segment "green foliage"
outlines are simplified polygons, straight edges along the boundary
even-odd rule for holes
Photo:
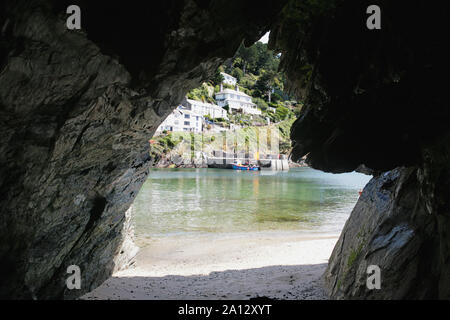
[[[276,109],[276,114],[281,120],[285,120],[287,117],[289,113],[289,109],[285,107],[284,107],[281,106]]]
[[[159,139],[159,141],[158,141],[161,146],[166,147],[170,149],[174,148],[176,146],[177,142],[172,140],[172,136],[171,134],[167,134],[167,135]]]
[[[235,55],[233,63],[234,67],[238,67],[243,70],[244,75],[249,72],[254,74],[259,75],[261,70],[277,70],[279,65],[279,59],[275,53],[267,48],[267,44],[260,42],[258,42],[253,45],[247,48],[242,44],[239,48]]]
[[[238,67],[235,67],[237,68],[234,68],[231,74],[232,76],[236,78],[239,83],[241,80],[244,76],[244,72]]]
[[[231,123],[240,124],[244,126],[265,124],[268,116],[272,123],[277,123],[286,119],[289,119],[299,113],[299,109],[295,109],[288,94],[284,92],[284,84],[286,80],[284,74],[278,71],[278,67],[280,62],[280,56],[274,52],[268,49],[267,44],[258,42],[247,48],[241,45],[233,58],[228,60],[218,68],[214,77],[210,82],[212,86],[205,83],[200,87],[195,89],[188,93],[188,98],[217,104],[214,98],[215,93],[219,92],[220,88],[220,84],[223,79],[219,72],[227,72],[236,78],[240,91],[245,93],[253,98],[253,101],[263,113],[262,117],[253,116],[253,119],[239,118],[233,119]],[[234,90],[234,86],[224,83],[222,87]],[[276,112],[268,111],[269,106],[275,108]],[[229,111],[229,106],[225,106],[224,109]],[[295,114],[289,109],[297,110]]]
[[[224,81],[224,77],[219,73],[224,71],[220,71],[220,66],[216,71],[216,72],[213,79],[211,79],[212,85],[219,85]]]
[[[214,88],[209,85],[203,82],[202,86],[199,87],[192,90],[187,94],[187,98],[194,100],[211,103],[215,103],[215,101],[213,97],[212,97],[214,90]]]
[[[257,97],[252,99],[253,103],[255,103],[260,109],[264,111],[265,110],[267,110],[268,106],[268,104],[262,99]]]

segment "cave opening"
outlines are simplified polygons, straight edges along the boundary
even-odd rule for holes
[[[303,104],[284,91],[285,75],[279,68],[280,54],[267,48],[268,32],[258,42],[248,47],[241,46],[233,57],[225,61],[216,71],[215,76],[189,92],[179,105],[158,127],[154,136],[149,140],[150,154],[153,164],[148,177],[132,204],[133,238],[139,250],[132,266],[115,274],[102,285],[86,295],[82,299],[246,299],[264,296],[274,299],[327,299],[321,282],[328,260],[344,225],[370,176],[359,173],[332,174],[312,169],[303,160],[296,164],[289,159],[292,147],[289,135]],[[233,170],[236,163],[253,165],[261,170]]]
[[[164,134],[161,139],[149,137],[190,91],[190,100],[209,96],[208,86],[197,87],[214,76],[218,66],[234,53],[241,43],[251,45],[271,29],[270,46],[282,53],[280,64],[286,78],[287,89],[304,104],[290,130],[279,124],[276,118],[290,115],[282,94],[265,90],[261,80],[257,86],[263,93],[255,103],[261,109],[265,101],[268,118],[259,119],[263,125],[278,125],[276,132],[292,140],[292,160],[299,162],[306,156],[309,166],[323,171],[341,174],[357,170],[374,175],[365,187],[331,254],[324,278],[330,298],[339,299],[433,299],[450,297],[449,184],[449,82],[450,64],[447,37],[449,9],[440,5],[432,6],[423,1],[407,6],[398,1],[378,1],[381,17],[376,28],[367,28],[369,1],[329,1],[271,0],[227,1],[173,0],[156,3],[105,5],[101,1],[7,0],[0,3],[0,94],[1,150],[0,154],[1,190],[0,250],[1,270],[0,297],[8,299],[75,299],[95,288],[124,266],[134,252],[128,220],[132,214],[130,207],[143,184],[158,185],[158,179],[148,179],[148,170],[156,158],[149,147],[184,145]],[[236,172],[236,190],[247,190],[257,207],[261,197],[280,212],[288,212],[290,202],[269,201],[263,189],[272,184],[274,193],[286,190],[290,194],[289,176]],[[196,178],[162,177],[180,186],[195,182],[191,189],[202,188],[204,193],[220,190],[220,183],[207,187],[210,180],[232,186],[226,178],[203,177],[202,168],[191,169]],[[65,7],[70,4],[79,4],[83,18],[81,30],[68,30]],[[264,216],[249,212],[248,216],[275,224],[288,225],[303,220],[294,215]],[[384,276],[381,288],[373,290],[366,285],[367,271],[375,265]],[[247,86],[261,79],[248,76],[253,65],[242,62],[233,77],[243,77]],[[81,270],[81,291],[66,286],[67,270]],[[270,140],[251,133],[235,138],[245,146],[234,151],[246,153],[252,141]],[[246,126],[248,118],[240,114],[231,121],[210,121],[211,129],[225,125]],[[188,157],[196,159],[196,136],[183,136]],[[234,139],[224,139],[219,133],[208,141],[233,149]],[[210,218],[232,207],[229,193],[228,200],[215,206]],[[210,227],[216,225],[203,216],[197,216],[197,220]],[[186,195],[177,197],[171,194],[160,207]],[[247,220],[239,225],[250,228],[256,224]],[[275,259],[276,248],[263,254]],[[152,170],[153,178],[166,169]],[[353,197],[359,197],[358,190],[348,190]],[[189,214],[195,217],[196,207],[192,205]],[[274,80],[269,72],[265,80]]]

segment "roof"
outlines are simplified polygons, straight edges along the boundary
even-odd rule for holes
[[[228,93],[230,94],[234,94],[247,97],[251,97],[243,92],[230,89],[226,88],[228,89],[225,89],[217,93],[216,94],[216,95]]]
[[[188,103],[192,104],[199,105],[207,106],[212,108],[224,110],[223,108],[217,105],[200,101],[196,100],[188,99],[186,99]]]
[[[233,76],[228,74],[224,72],[220,72],[220,74],[229,76],[230,77],[236,80],[238,79],[234,77]]]
[[[179,108],[184,106],[181,105],[176,109],[173,111],[177,111],[181,114],[188,114],[194,116],[198,116],[202,117],[202,115],[200,114],[195,113],[191,110],[190,110],[183,108]]]

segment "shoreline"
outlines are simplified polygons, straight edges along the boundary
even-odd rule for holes
[[[209,168],[209,167],[206,162],[198,163],[193,163],[195,162],[187,163],[175,164],[171,162],[166,159],[162,159],[155,164],[153,168],[160,169],[181,169],[186,168],[184,169],[203,168]],[[289,160],[288,163],[290,168],[310,167],[303,161],[299,163],[293,162]]]
[[[275,231],[273,232],[257,232],[237,234],[216,234],[195,236],[191,235],[184,235],[146,239],[140,238],[137,242],[141,248],[136,257],[136,263],[131,267],[116,273],[99,287],[85,295],[80,299],[95,300],[99,299],[112,300],[132,299],[141,300],[201,300],[205,299],[234,300],[245,300],[257,297],[294,300],[303,299],[328,299],[323,289],[321,278],[326,268],[330,256],[339,235],[333,234],[320,234],[289,231]]]

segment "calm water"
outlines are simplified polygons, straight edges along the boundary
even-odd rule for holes
[[[230,233],[256,231],[285,230],[302,230],[310,232],[339,233],[343,226],[359,196],[358,192],[372,177],[357,173],[330,174],[308,168],[296,168],[286,172],[275,172],[269,171],[251,172],[217,169],[153,169],[135,201],[135,230],[137,237],[197,234],[202,233]]]

